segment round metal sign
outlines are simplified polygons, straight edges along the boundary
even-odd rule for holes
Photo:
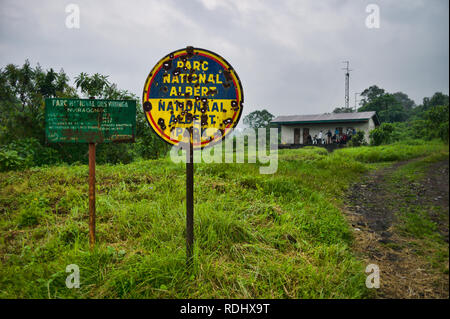
[[[142,102],[145,115],[149,124],[158,136],[167,142],[174,145],[189,142],[189,136],[194,148],[201,148],[215,144],[225,138],[237,124],[242,113],[244,99],[242,86],[238,76],[233,68],[224,58],[213,52],[203,49],[188,47],[171,53],[159,61],[147,77],[144,88]]]

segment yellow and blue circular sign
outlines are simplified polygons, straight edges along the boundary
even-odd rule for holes
[[[144,112],[148,122],[157,135],[170,144],[176,145],[182,142],[187,142],[190,138],[194,148],[203,148],[219,142],[228,135],[237,124],[242,113],[244,99],[242,86],[238,76],[233,68],[224,58],[213,52],[203,49],[189,47],[169,53],[157,63],[148,76],[145,83],[142,100]]]

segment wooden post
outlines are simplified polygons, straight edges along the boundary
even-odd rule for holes
[[[89,237],[90,245],[91,251],[95,244],[95,168],[96,148],[95,143],[89,143]]]
[[[188,152],[186,152],[186,237],[187,259],[187,264],[188,266],[192,265],[193,255],[194,227],[194,217],[193,219],[194,211],[194,192],[193,159],[193,144],[190,140],[190,146]]]

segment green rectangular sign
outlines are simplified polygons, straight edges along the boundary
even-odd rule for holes
[[[100,143],[123,142],[134,142],[136,127],[136,100],[109,100],[52,98],[45,100],[45,105],[46,141],[50,143],[60,142],[79,143]]]

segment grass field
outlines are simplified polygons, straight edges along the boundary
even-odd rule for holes
[[[433,154],[448,154],[448,146],[440,142],[419,143],[342,149],[329,154],[322,149],[312,148],[279,151],[278,172],[272,175],[259,175],[259,164],[195,164],[195,260],[192,269],[187,269],[185,259],[185,166],[166,159],[136,162],[126,165],[97,165],[97,248],[90,252],[88,240],[88,201],[87,166],[61,166],[29,169],[25,171],[0,173],[0,298],[363,298],[370,295],[365,283],[364,265],[351,252],[352,232],[341,211],[344,196],[349,186],[367,171],[392,162]],[[66,289],[66,267],[69,263],[80,266],[81,288]]]

